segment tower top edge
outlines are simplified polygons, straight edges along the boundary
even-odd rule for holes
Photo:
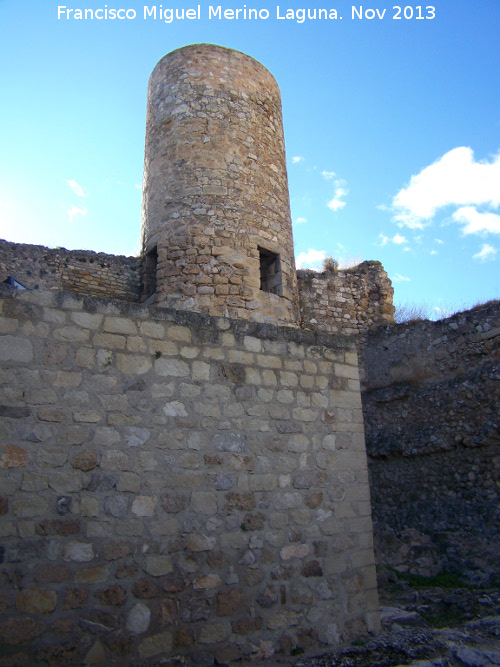
[[[215,44],[207,43],[197,43],[184,46],[169,52],[162,57],[157,63],[153,70],[151,77],[160,69],[166,66],[171,62],[177,59],[181,58],[187,61],[190,59],[197,59],[197,56],[206,57],[213,55],[217,55],[223,58],[227,59],[228,65],[233,60],[245,61],[264,73],[274,81],[275,85],[279,88],[277,81],[269,69],[260,62],[251,56],[241,51]]]

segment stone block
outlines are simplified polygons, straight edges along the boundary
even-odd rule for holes
[[[190,343],[192,339],[192,335],[190,329],[187,327],[176,325],[170,325],[167,330],[167,338],[174,341]]]
[[[9,335],[0,337],[0,361],[26,363],[33,361],[33,350],[31,342],[27,339]]]
[[[139,495],[134,498],[131,509],[132,513],[140,517],[148,517],[155,516],[156,511],[156,507],[158,500],[157,496],[149,496]]]
[[[54,407],[43,407],[38,410],[38,419],[42,421],[51,422],[55,422],[60,423],[64,421],[68,415],[68,411],[62,408]]]
[[[75,470],[73,471],[65,471],[50,473],[49,476],[49,486],[58,493],[77,493],[83,489],[83,479],[81,473]]]
[[[144,603],[138,603],[131,608],[127,615],[126,627],[129,632],[134,635],[143,634],[149,627],[151,615],[150,609]]]
[[[13,515],[19,518],[32,518],[47,514],[48,510],[48,501],[39,494],[21,493],[23,494],[18,494],[10,500],[10,508]]]
[[[104,418],[104,414],[100,411],[94,410],[77,410],[73,412],[73,419],[77,422],[88,423],[92,424],[100,421]]]
[[[216,514],[217,510],[217,497],[215,493],[209,492],[194,491],[191,495],[191,510],[199,514],[207,514],[209,515]]]
[[[94,450],[85,450],[80,452],[74,456],[71,462],[72,467],[76,469],[80,470],[84,472],[88,472],[96,467],[97,463],[97,452]]]
[[[74,542],[69,542],[64,546],[63,553],[63,560],[67,562],[90,562],[94,557],[93,547],[91,543]]]
[[[139,653],[142,659],[147,659],[160,654],[168,653],[172,650],[173,640],[172,634],[166,631],[148,637],[141,642],[138,647]]]
[[[137,333],[137,328],[135,324],[131,319],[119,317],[106,317],[104,321],[103,328],[105,332],[114,334],[133,335]]]
[[[125,471],[129,468],[129,463],[128,456],[120,450],[111,450],[104,452],[101,459],[100,466],[102,470],[111,471]]]
[[[104,565],[98,565],[98,566],[80,569],[75,573],[74,578],[75,583],[90,584],[102,583],[107,581],[110,575],[109,568]]]
[[[117,353],[117,369],[122,373],[126,375],[142,375],[148,372],[152,367],[152,362],[149,356],[126,354]]]
[[[149,321],[139,323],[139,330],[141,335],[153,338],[162,339],[165,335],[165,328],[163,324]]]
[[[2,449],[2,457],[0,460],[0,468],[14,468],[25,467],[27,462],[27,457],[28,455],[26,450],[16,445],[4,445]]]
[[[283,561],[291,560],[295,558],[300,559],[304,558],[309,555],[310,551],[310,547],[307,543],[287,546],[282,548],[280,552],[280,556]]]
[[[186,544],[186,548],[188,552],[196,552],[211,551],[215,549],[217,543],[215,537],[208,537],[204,535],[200,534],[190,534],[187,538]]]
[[[185,361],[178,359],[159,358],[155,362],[154,369],[157,374],[161,376],[186,377],[190,374],[190,370],[189,366]]]
[[[81,327],[93,330],[97,330],[100,326],[103,318],[102,314],[94,313],[90,313],[82,311],[78,312],[71,312],[71,320],[76,324]]]
[[[150,555],[145,557],[143,566],[145,571],[152,576],[157,577],[164,576],[174,571],[171,557],[166,555]]]
[[[21,616],[13,615],[8,618],[0,620],[0,639],[10,646],[20,644],[24,644],[30,642],[39,637],[43,634],[46,628],[45,624],[41,619],[28,616]]]
[[[274,491],[277,487],[277,474],[254,474],[250,476],[250,487],[252,491]]]
[[[115,531],[117,535],[122,536],[139,536],[143,534],[144,529],[144,525],[142,520],[137,518],[133,518],[129,519],[116,521],[115,526]]]
[[[93,337],[93,344],[98,347],[105,348],[111,350],[124,350],[126,346],[126,337],[122,335],[119,335],[107,333],[96,333]]]
[[[74,326],[65,326],[54,330],[53,334],[53,338],[59,341],[82,343],[89,341],[90,337],[90,330]]]

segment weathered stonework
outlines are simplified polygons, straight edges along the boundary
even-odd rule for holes
[[[91,251],[77,250],[70,251],[63,248],[50,249],[45,247],[26,244],[12,243],[0,239],[0,283],[11,276],[30,289],[50,290],[52,289],[73,291],[79,293],[130,301],[138,301],[140,296],[140,261],[133,257],[116,256]]]
[[[319,329],[333,333],[342,333],[348,335],[363,335],[374,329],[394,322],[393,290],[392,285],[381,263],[374,261],[366,261],[354,267],[342,270],[326,270],[321,273],[310,270],[301,270],[297,271],[300,300],[301,320],[303,328]]]
[[[194,665],[211,664],[214,655],[250,658],[266,646],[265,655],[292,647],[329,646],[378,627],[377,596],[371,534],[370,506],[356,350],[348,338],[76,295],[6,289],[0,307],[1,401],[0,527],[4,578],[0,632],[5,657],[23,652],[29,664],[42,661],[47,647],[44,633],[50,632],[50,643],[76,663],[89,661],[96,652],[103,663],[117,656],[134,664],[181,654]]]
[[[0,556],[3,571],[0,598],[0,642],[3,664],[157,664],[176,657],[193,666],[270,658],[278,651],[327,647],[379,628],[360,380],[361,375],[378,552],[383,564],[420,574],[462,570],[470,583],[491,583],[498,574],[498,374],[498,302],[440,322],[393,326],[392,287],[380,262],[365,262],[349,270],[295,273],[289,209],[279,91],[270,73],[248,56],[216,46],[198,45],[171,53],[157,65],[150,82],[144,189],[143,248],[141,259],[0,242],[0,282],[11,276],[29,288],[25,292],[2,286],[0,305]]]
[[[157,300],[166,306],[235,318],[276,323],[298,323],[298,302],[283,130],[280,91],[272,75],[259,63],[245,54],[225,48],[202,44],[185,47],[167,55],[156,66],[149,83],[143,194],[142,242],[145,267],[145,299],[155,290]],[[149,285],[148,263],[157,266],[155,289]]]
[[[500,578],[498,555],[500,548],[500,437],[498,419],[500,400],[499,376],[500,314],[499,302],[494,302],[437,322],[427,321],[388,327],[368,336],[365,350],[366,386],[363,398],[370,472],[373,510],[380,542],[379,550],[386,563],[405,571],[428,575],[444,570],[463,574],[467,583],[493,583]]]

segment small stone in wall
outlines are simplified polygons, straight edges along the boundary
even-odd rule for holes
[[[72,501],[72,496],[61,496],[57,498],[56,507],[57,514],[64,515],[71,511]]]
[[[137,603],[128,613],[126,624],[127,629],[133,634],[142,634],[148,629],[150,622],[151,612],[147,606],[141,603]]]
[[[189,647],[194,644],[194,640],[192,635],[187,628],[180,628],[175,631],[174,636],[174,647]]]
[[[145,571],[152,576],[158,577],[159,576],[163,576],[172,572],[173,570],[172,559],[168,556],[157,555],[157,556],[152,555],[146,557],[144,567]]]
[[[134,500],[132,504],[131,510],[134,515],[141,517],[148,517],[155,516],[155,510],[158,500],[156,496],[137,496]]]
[[[110,606],[121,606],[125,604],[127,598],[125,590],[118,584],[114,584],[106,589],[95,594],[100,600],[103,605]]]
[[[34,588],[32,589],[26,589],[20,592],[16,599],[16,605],[19,610],[29,613],[40,613],[44,614],[52,612],[55,608],[57,603],[57,595],[55,591],[51,590],[47,590],[40,588]]]
[[[319,491],[317,492],[312,492],[306,496],[305,500],[305,504],[311,509],[315,509],[319,507],[323,501],[323,493]]]
[[[114,517],[118,518],[122,518],[126,517],[128,504],[126,496],[116,495],[106,497],[104,501],[104,507],[105,513]]]
[[[276,593],[272,589],[268,587],[258,595],[257,599],[257,603],[264,608],[268,608],[277,603],[278,597]]]
[[[216,610],[217,616],[231,616],[237,613],[242,614],[248,612],[248,602],[245,594],[240,590],[235,589],[231,590],[222,591],[217,595],[216,606]]]
[[[64,546],[63,559],[67,562],[73,561],[76,562],[86,562],[90,561],[94,558],[93,547],[91,543],[71,542]]]
[[[63,603],[63,609],[77,609],[82,607],[86,604],[88,596],[88,591],[83,588],[69,587],[71,588],[66,589],[65,595]]]
[[[21,617],[17,616],[12,616],[0,622],[0,639],[9,645],[15,645],[32,641],[44,633],[46,625],[42,620],[26,616]]]
[[[150,432],[147,428],[131,427],[127,427],[125,434],[125,441],[128,446],[133,447],[140,446],[149,440],[150,436]]]
[[[94,450],[87,450],[79,453],[74,456],[71,462],[72,468],[78,469],[82,471],[87,472],[91,470],[96,467],[97,463],[97,452]]]
[[[281,559],[285,561],[290,560],[294,558],[303,558],[307,556],[310,552],[310,548],[308,544],[301,544],[299,545],[291,545],[283,548],[280,553]]]
[[[163,411],[166,416],[177,417],[187,417],[188,415],[184,404],[178,401],[175,401],[168,403],[164,406]]]
[[[222,583],[221,579],[218,575],[214,574],[210,574],[198,578],[193,581],[193,586],[194,590],[208,590],[219,587]]]
[[[323,571],[318,561],[312,560],[305,564],[304,565],[301,572],[302,576],[307,577],[323,577]]]
[[[26,464],[26,457],[27,455],[26,450],[16,445],[4,445],[3,450],[2,457],[0,461],[0,467],[5,468],[24,467]]]
[[[158,594],[158,590],[156,585],[152,579],[147,577],[139,580],[135,582],[132,588],[132,592],[135,597],[143,599],[150,599],[156,597]]]
[[[187,551],[193,552],[210,551],[214,549],[216,545],[216,539],[213,537],[208,537],[201,534],[190,534],[187,539]]]
[[[107,561],[114,560],[125,557],[130,554],[132,550],[129,542],[125,541],[120,541],[116,542],[107,542],[104,547],[104,556]]]

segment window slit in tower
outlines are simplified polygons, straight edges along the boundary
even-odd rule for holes
[[[158,259],[157,247],[156,246],[146,254],[144,267],[143,282],[143,297],[146,299],[155,294],[157,286],[156,282],[156,278]]]
[[[280,257],[279,255],[263,248],[259,247],[260,269],[260,289],[263,291],[273,293],[279,296],[282,296],[282,277]]]

